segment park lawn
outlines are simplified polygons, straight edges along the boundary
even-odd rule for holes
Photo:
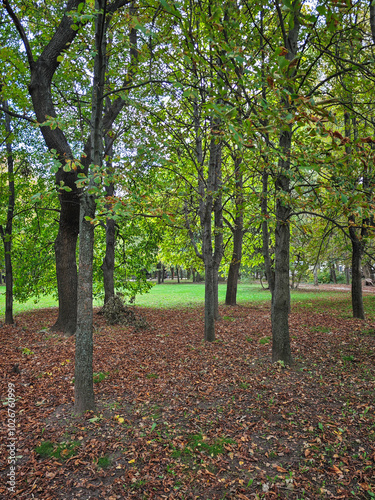
[[[176,308],[196,306],[204,304],[204,283],[175,283],[168,282],[159,285],[155,285],[148,293],[137,297],[135,303],[141,307],[162,308]],[[237,298],[237,304],[247,304],[263,302],[270,302],[271,298],[270,291],[263,288],[258,284],[250,283],[241,283],[238,285]],[[324,300],[339,294],[344,297],[347,296],[348,292],[337,291],[333,292],[320,291],[319,288],[315,291],[299,289],[291,291],[291,296],[292,302],[308,302],[317,298]],[[225,304],[226,287],[226,283],[219,283],[219,303]]]
[[[186,282],[180,283],[168,281],[162,284],[153,286],[148,293],[136,297],[135,306],[162,309],[204,306],[204,283],[194,283]],[[329,291],[318,289],[303,289],[291,290],[292,307],[300,307],[324,310],[335,310],[345,317],[351,317],[351,306],[348,300],[351,292],[339,290]],[[240,283],[238,287],[237,300],[238,305],[260,304],[269,305],[271,298],[270,292],[258,284],[250,283]],[[28,311],[55,307],[59,306],[57,300],[52,294],[38,299],[31,298],[25,303],[14,303],[14,315]],[[368,319],[375,318],[375,294],[368,295],[364,294],[364,302]],[[225,304],[226,283],[219,283],[219,304]],[[0,287],[3,291],[0,295],[0,317],[4,318],[5,287]],[[103,301],[97,297],[94,301],[94,307],[100,307]]]
[[[190,499],[209,500],[262,498],[291,500],[328,498],[371,499],[375,497],[375,403],[375,340],[373,320],[355,320],[348,317],[350,294],[331,293],[330,297],[294,301],[290,318],[291,347],[295,364],[290,370],[271,363],[271,329],[269,300],[235,307],[220,306],[221,319],[216,325],[217,341],[209,344],[203,342],[203,307],[165,309],[135,307],[146,319],[150,328],[138,331],[128,327],[107,325],[103,316],[94,314],[94,375],[97,410],[78,418],[73,418],[74,337],[66,338],[47,330],[57,316],[57,309],[30,311],[18,316],[16,325],[0,327],[1,373],[0,388],[3,400],[0,410],[1,422],[8,419],[6,395],[12,382],[16,403],[15,410],[17,455],[15,473],[17,488],[13,497],[6,489],[8,468],[5,454],[0,473],[0,498],[52,500],[103,499]],[[8,435],[4,431],[0,436],[1,449],[6,450]],[[365,296],[367,315],[374,298]]]

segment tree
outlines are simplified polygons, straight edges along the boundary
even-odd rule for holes
[[[56,28],[47,33],[49,41],[40,50],[40,55],[35,57],[27,31],[8,0],[5,0],[4,7],[17,30],[24,46],[29,69],[30,81],[28,88],[32,100],[33,108],[47,147],[54,155],[58,166],[55,177],[59,194],[60,208],[59,230],[55,243],[56,269],[59,303],[59,314],[54,329],[63,331],[67,335],[75,333],[77,322],[77,276],[76,249],[79,230],[80,190],[77,186],[78,172],[87,175],[91,159],[91,138],[84,139],[82,157],[77,160],[70,144],[68,131],[63,129],[64,120],[59,118],[59,112],[56,108],[52,84],[64,57],[69,51],[78,33],[92,18],[92,13],[84,14],[85,2],[80,0],[69,0],[62,10],[60,7],[53,11],[54,16],[60,15]],[[125,103],[120,96],[113,100],[103,119],[103,135],[107,134]],[[118,0],[109,5],[107,11],[112,14],[125,5],[129,4],[131,0]],[[28,13],[32,13],[34,7],[30,5]],[[76,80],[80,80],[80,74],[76,74]],[[125,87],[128,82],[127,75],[125,79]]]
[[[14,157],[12,147],[12,134],[10,117],[6,112],[8,109],[8,103],[3,101],[3,107],[5,110],[5,134],[6,154],[8,185],[9,196],[8,197],[7,214],[5,227],[0,224],[0,233],[3,241],[4,249],[6,284],[5,324],[13,324],[13,281],[12,258],[12,242],[13,220],[15,201],[14,163]]]

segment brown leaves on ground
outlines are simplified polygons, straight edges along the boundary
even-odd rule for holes
[[[0,497],[23,499],[195,499],[310,498],[375,498],[375,420],[374,414],[375,348],[374,325],[342,317],[334,299],[323,312],[311,307],[295,306],[290,318],[292,347],[296,366],[290,369],[270,364],[270,315],[268,307],[221,307],[222,320],[217,323],[217,342],[210,344],[203,343],[203,311],[199,309],[171,310],[143,310],[151,329],[136,332],[130,328],[106,325],[103,316],[95,316],[94,376],[98,411],[73,419],[74,338],[63,338],[47,329],[53,322],[56,310],[46,310],[18,316],[15,327],[1,327],[2,403],[1,407],[2,439]],[[16,442],[15,493],[7,492],[9,444],[8,408],[6,404],[9,382],[13,383],[16,397]]]

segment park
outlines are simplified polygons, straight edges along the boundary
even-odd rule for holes
[[[2,455],[0,497],[23,499],[253,499],[375,498],[374,350],[375,346],[375,176],[375,5],[373,1],[229,0],[3,0],[0,10],[0,313]]]

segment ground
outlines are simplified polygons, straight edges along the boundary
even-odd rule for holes
[[[136,332],[129,328],[106,325],[103,316],[96,314],[94,364],[97,411],[78,418],[73,418],[74,337],[67,339],[47,331],[57,314],[55,309],[26,313],[17,317],[16,325],[0,327],[2,413],[0,498],[52,500],[63,499],[254,499],[375,498],[375,402],[375,340],[373,316],[367,321],[350,319],[349,299],[341,294],[324,303],[318,300],[293,304],[290,326],[294,364],[290,369],[271,364],[271,332],[269,303],[255,306],[220,307],[221,319],[217,325],[217,341],[211,344],[203,343],[203,309],[163,310],[137,309],[147,318],[150,328]],[[14,477],[10,476],[8,457],[12,457],[12,438],[16,443]],[[15,397],[15,431],[11,436],[13,421],[10,395]],[[6,482],[13,478],[15,482],[14,494],[8,490]]]

